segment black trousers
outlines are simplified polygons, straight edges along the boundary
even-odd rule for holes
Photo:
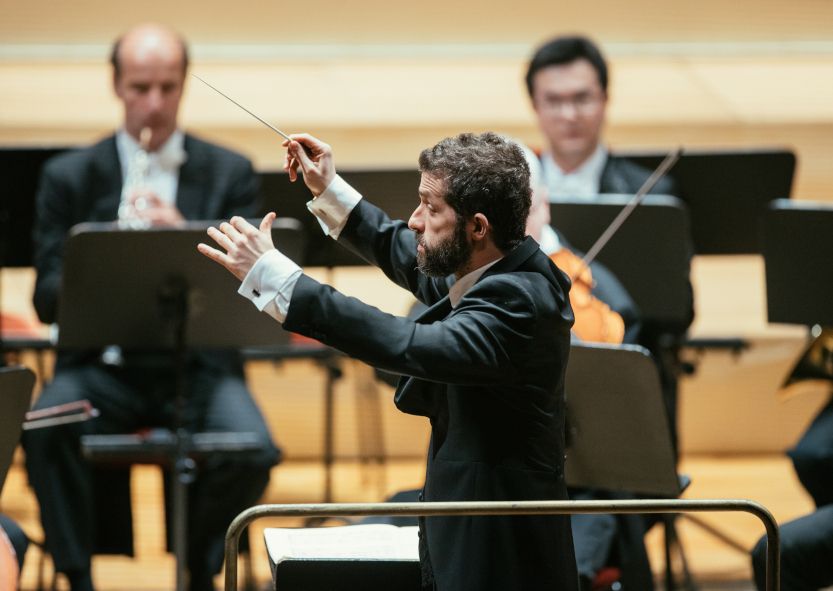
[[[627,589],[637,589],[645,591],[654,589],[653,579],[644,539],[647,523],[643,515],[581,514],[570,515],[577,567],[583,589],[589,589],[595,577],[604,566],[617,565],[621,570],[623,586]],[[569,489],[570,500],[623,499],[635,498],[625,493],[613,493],[589,489]]]
[[[174,376],[171,369],[140,365],[115,368],[93,364],[58,368],[53,381],[45,388],[36,405],[40,408],[86,398],[100,411],[100,417],[81,423],[26,432],[23,439],[29,479],[39,502],[47,549],[52,555],[58,572],[71,572],[89,568],[91,555],[100,548],[96,542],[106,530],[125,526],[99,517],[101,506],[97,506],[92,467],[81,457],[79,439],[82,434],[128,433],[143,427],[172,427],[174,420]],[[242,374],[213,368],[193,360],[187,372],[187,399],[183,423],[192,432],[228,431],[255,432],[263,442],[260,450],[235,459],[211,458],[199,465],[196,480],[189,486],[188,527],[188,563],[192,589],[210,588],[211,578],[222,567],[224,534],[231,520],[241,511],[257,502],[268,482],[270,468],[280,460],[280,452],[274,444],[266,425],[243,381]],[[125,517],[129,531],[129,510]]]

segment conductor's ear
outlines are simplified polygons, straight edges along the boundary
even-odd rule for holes
[[[472,223],[473,238],[480,240],[484,239],[487,235],[491,226],[485,215],[481,213],[478,213],[473,216]]]

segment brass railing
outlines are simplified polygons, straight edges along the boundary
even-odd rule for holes
[[[237,563],[239,539],[242,532],[253,521],[266,517],[292,517],[317,518],[382,515],[398,516],[525,515],[597,513],[622,514],[646,513],[729,512],[746,512],[758,517],[765,525],[767,541],[766,570],[766,591],[780,591],[780,539],[777,523],[765,507],[753,501],[736,499],[700,500],[677,499],[673,500],[567,501],[534,501],[406,503],[296,504],[255,506],[239,514],[228,528],[225,543],[225,591],[237,591]]]

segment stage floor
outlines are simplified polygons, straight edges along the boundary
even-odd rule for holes
[[[764,504],[780,522],[811,511],[811,503],[796,481],[789,461],[780,455],[742,455],[720,456],[693,455],[682,459],[681,471],[691,477],[692,483],[685,496],[689,498],[748,498]],[[157,467],[136,466],[134,482],[134,499],[140,499],[135,508],[137,555],[134,559],[119,557],[97,557],[94,562],[95,580],[99,591],[145,591],[168,590],[174,587],[174,561],[163,550],[161,475]],[[684,517],[678,527],[690,569],[701,590],[721,590],[744,591],[752,588],[748,555]],[[334,500],[342,502],[376,501],[398,490],[419,486],[424,473],[423,460],[390,460],[383,466],[344,461],[337,464],[333,472]],[[270,503],[321,502],[323,489],[323,470],[317,461],[289,461],[274,469],[271,483],[263,501]],[[25,484],[25,476],[18,462],[10,473],[2,499],[3,510],[18,520],[30,535],[37,539],[41,536],[35,503]],[[749,549],[764,532],[760,522],[749,514],[699,514],[700,519],[742,549]],[[299,519],[271,519],[255,522],[252,533],[254,573],[260,588],[268,583],[270,575],[262,539],[262,528],[299,526]],[[664,570],[661,530],[654,528],[647,537],[653,567],[660,581]],[[21,589],[36,589],[40,555],[39,548],[33,547],[28,554]],[[48,582],[51,576],[51,566],[47,560],[44,571]],[[65,581],[59,580],[58,589],[66,589]]]

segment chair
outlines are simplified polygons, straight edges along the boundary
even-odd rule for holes
[[[646,349],[632,345],[574,344],[571,349],[566,378],[568,448],[565,472],[568,486],[677,499],[689,481],[677,475],[676,459],[656,365]],[[665,528],[666,582],[668,590],[677,588],[671,565],[671,554],[677,550],[682,561],[684,588],[693,586],[682,549],[674,527],[673,516],[669,515],[662,520]]]

